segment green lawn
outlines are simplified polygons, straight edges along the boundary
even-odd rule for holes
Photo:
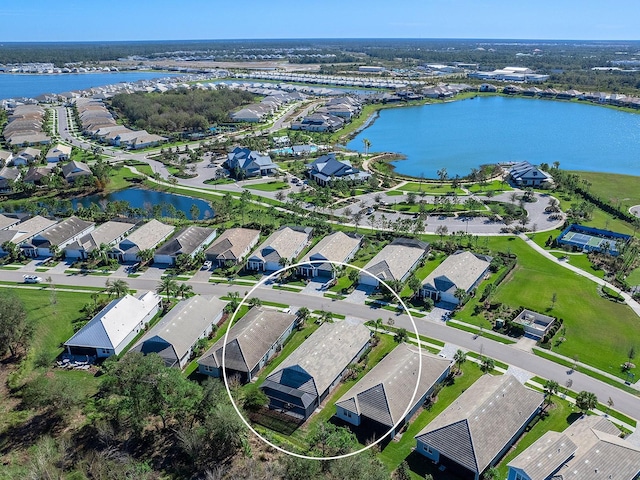
[[[490,244],[507,243],[510,250],[518,255],[518,264],[505,282],[498,288],[493,301],[502,302],[514,308],[521,306],[564,319],[567,340],[553,350],[570,358],[578,356],[580,361],[622,378],[624,377],[619,366],[625,361],[624,354],[630,347],[630,340],[637,330],[638,318],[628,306],[612,302],[601,297],[598,293],[596,284],[562,267],[556,263],[541,256],[519,239],[489,239]],[[552,299],[554,292],[558,299],[552,309]]]
[[[246,188],[252,190],[257,190],[261,191],[270,192],[287,189],[291,188],[287,182],[277,181],[271,181],[266,183],[246,185]]]
[[[398,190],[406,192],[413,192],[418,193],[423,192],[428,195],[445,195],[455,193],[459,195],[465,195],[465,192],[461,188],[454,189],[450,183],[431,183],[409,182],[397,189]]]
[[[640,204],[640,190],[638,187],[638,176],[580,171],[574,171],[579,177],[591,183],[590,192],[605,200],[615,204],[619,202],[630,207],[634,205]]]
[[[627,278],[627,282],[631,285],[640,285],[640,267],[638,268],[637,268],[633,271],[631,273]]]
[[[486,193],[490,191],[496,193],[507,191],[513,191],[512,187],[507,184],[499,180],[495,180],[484,185],[478,184],[469,185],[465,185],[468,190],[473,193]]]

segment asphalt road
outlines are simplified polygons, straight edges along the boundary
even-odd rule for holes
[[[615,409],[633,418],[640,418],[640,398],[635,396],[576,371],[570,372],[567,368],[519,349],[511,345],[506,345],[481,337],[474,338],[472,334],[448,326],[443,322],[416,318],[415,322],[419,334],[459,346],[464,350],[474,351],[530,372],[534,375],[555,380],[563,387],[569,378],[573,381],[572,390],[577,391],[585,390],[595,393],[602,404],[609,398],[613,400]],[[415,331],[407,315],[397,315],[386,310],[375,309],[365,305],[333,300],[327,298],[259,287],[253,295],[266,301],[277,302],[297,307],[305,306],[312,310],[327,310],[336,313],[371,320],[381,317],[385,319],[391,316],[395,319],[395,326]],[[83,286],[104,287],[107,279],[123,278],[133,290],[156,290],[158,280],[152,279],[120,277],[113,275],[106,277],[83,275],[70,275],[58,273],[45,273],[57,286]],[[242,297],[252,287],[244,287],[198,281],[187,281],[193,288],[195,293],[204,294],[224,295],[231,291],[238,291]],[[0,271],[0,280],[22,282],[23,271]]]

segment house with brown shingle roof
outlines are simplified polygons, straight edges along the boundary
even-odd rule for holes
[[[634,480],[640,475],[640,448],[621,438],[619,429],[607,419],[599,416],[583,416],[562,432],[549,431],[509,463],[508,480],[601,480],[605,479]]]
[[[222,233],[207,249],[205,253],[207,260],[210,260],[217,267],[223,266],[226,262],[230,261],[236,264],[240,263],[257,243],[260,236],[261,231],[243,228],[231,228]]]
[[[294,315],[260,307],[253,307],[248,313],[232,325],[227,338],[224,363],[228,378],[237,375],[242,382],[249,382],[266,364],[275,354],[291,334],[295,325],[296,319]],[[224,337],[222,337],[198,359],[198,369],[200,373],[215,377],[222,377]]]
[[[363,267],[368,273],[361,272],[359,278],[359,283],[376,287],[378,286],[381,279],[386,282],[391,281],[399,281],[404,282],[426,254],[429,248],[429,244],[419,240],[404,238],[398,238],[386,246]]]
[[[479,480],[482,473],[488,468],[496,464],[518,438],[540,410],[544,397],[542,393],[534,391],[524,386],[512,375],[507,374],[499,376],[485,375],[480,378],[441,413],[416,435],[417,444],[416,451],[435,463],[440,464],[463,478],[472,478]]]
[[[261,271],[276,271],[282,268],[282,262],[284,258],[288,264],[292,263],[309,243],[313,229],[310,227],[283,226],[271,234],[250,256],[247,261],[247,269]]]
[[[391,439],[395,435],[426,401],[436,385],[445,379],[449,373],[452,362],[433,355],[412,345],[401,343],[376,365],[354,386],[336,402],[336,417],[355,426],[362,426],[385,435],[388,431]]]

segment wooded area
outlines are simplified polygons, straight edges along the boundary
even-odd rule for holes
[[[183,131],[202,131],[208,129],[211,125],[230,121],[229,113],[240,106],[251,103],[254,99],[254,95],[243,91],[223,88],[218,90],[194,90],[180,89],[163,93],[146,93],[118,94],[112,98],[112,106],[127,125],[136,129],[144,129],[154,133],[167,134]]]

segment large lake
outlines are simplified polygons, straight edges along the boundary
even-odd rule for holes
[[[149,209],[155,205],[163,205],[163,216],[169,213],[166,206],[171,205],[177,210],[184,212],[187,218],[191,218],[190,208],[195,204],[199,210],[199,219],[212,218],[214,213],[210,205],[205,201],[185,196],[163,192],[156,191],[137,188],[130,188],[103,195],[97,194],[72,200],[73,209],[80,205],[87,207],[93,203],[99,204],[111,201],[127,201],[131,207],[136,208]]]
[[[457,175],[464,176],[479,165],[501,162],[526,160],[534,164],[560,162],[561,168],[568,170],[581,170],[640,175],[640,114],[629,113],[599,106],[580,103],[493,96],[413,107],[394,108],[381,110],[379,118],[370,126],[359,133],[346,147],[363,152],[363,139],[367,138],[371,143],[371,152],[400,152],[407,158],[393,163],[397,172],[418,177],[436,178],[438,169],[445,167],[450,177]]]
[[[42,94],[51,93],[59,93],[76,90],[82,90],[94,87],[116,84],[122,82],[132,82],[179,75],[160,72],[136,72],[89,73],[67,74],[0,74],[0,99],[26,97],[35,97]]]

